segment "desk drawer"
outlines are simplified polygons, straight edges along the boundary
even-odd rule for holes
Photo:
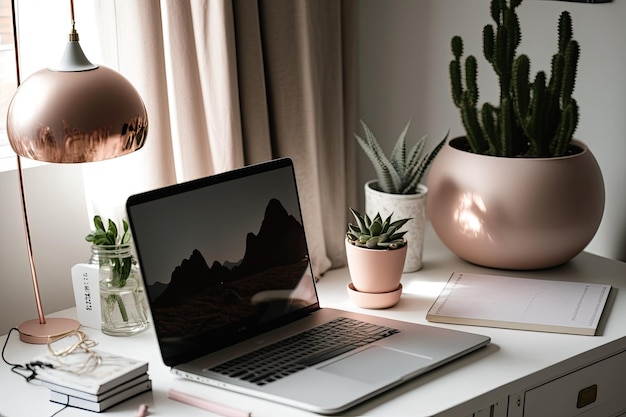
[[[524,400],[524,417],[550,416],[555,417],[565,417],[589,415],[598,415],[609,416],[626,409],[626,352],[622,352],[613,356],[578,370],[526,392]]]

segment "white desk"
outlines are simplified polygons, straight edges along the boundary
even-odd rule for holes
[[[399,304],[388,310],[363,310],[375,314],[403,320],[482,333],[493,338],[489,346],[410,382],[348,411],[345,415],[477,416],[557,416],[559,411],[565,415],[606,416],[617,415],[626,411],[626,297],[626,264],[585,253],[562,267],[536,272],[522,272],[490,270],[466,263],[450,253],[431,232],[427,237],[424,258],[424,267],[421,271],[404,275],[403,284],[405,291]],[[580,336],[428,323],[425,319],[427,311],[453,271],[471,271],[505,275],[606,283],[614,286],[597,336]],[[106,411],[107,415],[131,416],[141,403],[149,404],[150,416],[209,416],[213,414],[167,399],[167,389],[172,388],[251,411],[254,416],[310,416],[315,414],[180,379],[171,374],[162,363],[153,330],[126,339],[106,336],[96,330],[85,328],[86,333],[98,342],[100,349],[149,360],[153,391],[127,401]],[[3,362],[0,366],[0,415],[4,417],[50,416],[62,406],[49,402],[49,389],[30,384],[11,372]],[[348,301],[345,288],[350,278],[345,268],[327,273],[318,284],[322,306],[359,310]],[[9,362],[24,363],[46,350],[45,346],[22,344],[14,331],[5,354]],[[598,384],[597,401],[581,409],[575,408],[579,389]],[[91,412],[68,408],[60,413],[58,417],[93,416]],[[72,308],[58,314],[66,317],[75,315]],[[549,401],[541,396],[549,391]],[[529,388],[544,387],[528,393]],[[551,385],[542,385],[555,380]],[[547,410],[552,405],[556,410]]]

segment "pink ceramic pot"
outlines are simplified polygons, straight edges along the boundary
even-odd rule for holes
[[[552,158],[512,158],[485,156],[461,150],[456,147],[466,139],[457,137],[444,146],[431,165],[427,183],[429,194],[427,200],[427,213],[435,231],[444,244],[458,256],[470,262],[488,267],[523,270],[553,267],[566,262],[582,251],[595,235],[603,214],[605,193],[603,179],[598,163],[589,149],[582,142],[572,142],[583,150],[575,155]]]
[[[402,275],[407,252],[408,243],[401,248],[390,250],[380,250],[363,248],[353,245],[346,239],[345,243],[346,247],[347,262],[352,283],[356,291],[370,293],[387,293],[398,289]]]

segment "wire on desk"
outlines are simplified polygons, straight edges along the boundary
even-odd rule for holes
[[[8,365],[11,366],[11,371],[24,378],[28,382],[32,381],[36,375],[35,366],[47,366],[44,364],[33,362],[24,365],[11,363],[6,359],[5,354],[6,348],[11,335],[15,331],[20,331],[16,328],[11,328],[5,340],[1,353],[2,360]],[[60,410],[53,413],[50,417],[54,417],[64,410],[69,407],[69,395],[67,401]],[[24,371],[28,372],[28,374],[21,373]]]
[[[5,352],[8,342],[13,331],[20,331],[16,328],[12,328],[6,338],[2,351],[2,358],[5,363],[12,367],[11,371],[25,378],[28,383],[36,377],[37,373],[36,368],[56,368],[64,370],[71,373],[80,374],[92,372],[96,368],[101,365],[102,360],[99,354],[91,349],[98,343],[90,339],[81,330],[75,330],[48,338],[47,346],[50,354],[55,360],[54,363],[47,363],[40,360],[32,361],[24,365],[11,363],[5,359]],[[62,359],[76,352],[87,353],[86,359],[81,363],[67,363]],[[60,349],[52,345],[71,340],[75,337],[76,341]]]
[[[67,400],[65,404],[64,404],[62,408],[52,414],[50,417],[54,417],[56,416],[63,411],[69,407],[69,400],[70,402],[69,396],[67,396]]]
[[[35,378],[36,372],[34,368],[36,365],[26,364],[24,365],[12,363],[7,360],[5,356],[5,351],[9,340],[13,331],[20,331],[16,328],[11,328],[5,340],[1,353],[2,359],[7,365],[11,366],[11,371],[16,374],[21,376],[28,382]]]

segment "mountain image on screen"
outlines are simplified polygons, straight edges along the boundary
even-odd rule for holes
[[[262,222],[256,234],[252,231],[240,237],[243,257],[237,262],[209,260],[196,248],[171,273],[169,284],[157,283],[147,288],[151,303],[151,308],[160,337],[166,337],[172,340],[189,340],[218,328],[230,325],[243,328],[276,318],[291,309],[301,308],[303,300],[294,299],[289,295],[298,285],[308,267],[306,244],[303,226],[296,218],[289,214],[277,199],[271,199],[267,205]]]

